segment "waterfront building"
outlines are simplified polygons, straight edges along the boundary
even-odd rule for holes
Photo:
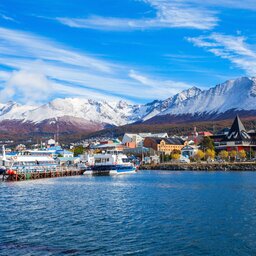
[[[80,161],[80,157],[59,157],[58,156],[57,161],[60,166],[72,166],[77,164],[80,163],[81,159]]]
[[[222,134],[217,134],[213,136],[212,137],[214,141],[216,151],[225,150],[230,151],[234,150],[238,151],[243,150],[250,152],[256,149],[256,133],[253,131],[247,132],[245,128],[238,115],[237,115],[228,133]]]
[[[141,133],[135,134],[129,133],[125,133],[122,140],[122,144],[130,148],[142,147],[143,145],[143,141],[146,140],[144,139],[149,137],[162,138],[168,138],[168,134],[166,133]]]
[[[128,147],[138,147],[143,145],[143,136],[142,138],[139,134],[125,133],[122,140],[122,144],[127,146]]]
[[[194,145],[188,145],[184,146],[181,150],[181,155],[184,157],[189,158],[195,156],[198,151],[198,146]]]
[[[152,148],[154,150],[159,152],[163,152],[166,154],[171,154],[173,150],[177,150],[181,151],[181,150],[186,144],[186,142],[185,141],[181,139],[176,137],[174,138],[164,138],[150,137],[146,137],[144,141],[144,146],[148,148]]]
[[[153,155],[155,154],[155,151],[152,149],[148,148],[141,146],[143,147],[139,147],[131,148],[125,147],[123,150],[124,153],[128,155],[133,155],[140,156]]]

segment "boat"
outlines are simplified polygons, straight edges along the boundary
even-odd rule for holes
[[[57,164],[55,160],[51,157],[49,156],[41,156],[21,155],[16,155],[18,156],[13,156],[9,158],[7,157],[5,161],[4,167],[6,171],[6,174],[11,174],[19,172],[38,172],[55,170],[57,168]]]
[[[133,163],[128,159],[127,155],[124,154],[119,152],[106,152],[108,153],[96,154],[94,156],[94,164],[89,167],[84,173],[86,175],[114,175],[127,174],[134,173],[138,170],[137,169]]]

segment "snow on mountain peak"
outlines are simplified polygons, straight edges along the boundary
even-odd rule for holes
[[[38,123],[48,119],[68,118],[72,117],[82,119],[92,123],[108,124],[117,126],[139,121],[145,121],[156,116],[171,115],[214,113],[223,113],[231,109],[246,110],[256,110],[256,78],[242,77],[234,80],[229,80],[225,82],[207,90],[202,90],[196,87],[192,87],[164,100],[156,100],[150,103],[143,105],[134,105],[125,101],[112,101],[75,98],[58,98],[48,103],[41,106],[32,106],[20,105],[14,102],[9,102],[5,104],[0,104],[0,120],[13,119],[33,122]]]

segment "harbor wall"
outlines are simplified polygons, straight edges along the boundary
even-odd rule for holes
[[[242,163],[170,163],[146,165],[142,165],[138,168],[141,170],[160,170],[181,171],[256,171],[256,162],[246,162]]]

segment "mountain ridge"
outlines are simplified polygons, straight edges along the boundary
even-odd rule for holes
[[[15,102],[0,103],[0,130],[12,130],[10,123],[15,121],[15,126],[19,126],[19,122],[23,123],[23,127],[32,126],[27,130],[51,130],[56,127],[56,123],[63,127],[63,133],[66,127],[67,132],[76,132],[81,130],[86,131],[94,131],[114,126],[120,126],[135,123],[143,123],[150,124],[170,122],[177,123],[201,120],[207,120],[224,119],[239,112],[245,115],[256,116],[256,77],[240,77],[240,78],[229,80],[214,87],[204,90],[194,87],[185,90],[164,100],[155,100],[146,104],[132,104],[122,100],[118,101],[110,101],[102,100],[98,101],[91,99],[67,98],[62,99],[58,98],[40,106],[33,106],[21,105]]]

